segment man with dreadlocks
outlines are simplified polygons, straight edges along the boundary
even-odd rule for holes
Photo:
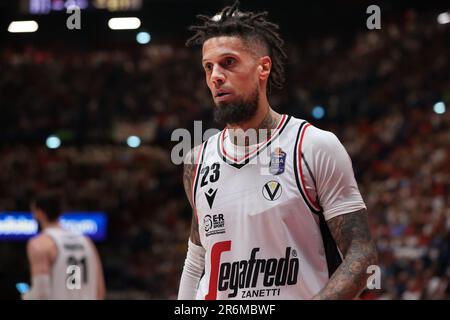
[[[266,20],[267,13],[240,12],[236,3],[212,17],[198,15],[204,24],[189,29],[196,32],[186,45],[202,45],[202,63],[215,106],[214,115],[216,121],[225,125],[225,129],[198,146],[186,157],[184,169],[184,187],[193,209],[191,232],[178,295],[178,299],[352,299],[358,296],[367,284],[367,267],[376,263],[377,255],[368,227],[366,208],[355,180],[351,161],[345,149],[334,134],[319,129],[300,119],[277,113],[270,107],[267,96],[272,86],[280,88],[284,80],[283,64],[286,58],[282,40],[277,32],[278,26]]]

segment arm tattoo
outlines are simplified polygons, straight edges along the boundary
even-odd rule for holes
[[[199,229],[197,220],[195,216],[195,214],[193,214],[191,226],[191,229],[190,238],[193,243],[199,246],[203,245],[201,243],[199,232]]]
[[[315,298],[320,300],[331,299],[352,299],[358,296],[364,290],[368,276],[367,271],[368,266],[377,264],[377,255],[375,246],[370,234],[367,219],[367,214],[363,210],[338,216],[329,220],[328,225],[337,245],[344,256],[344,259],[342,263],[329,280],[326,285]]]
[[[192,197],[192,181],[194,176],[194,172],[196,167],[196,163],[195,158],[198,152],[198,146],[197,148],[192,149],[190,155],[186,159],[184,164],[183,177],[183,183],[186,195],[192,208],[194,208],[194,205]],[[190,238],[193,243],[197,245],[201,245],[199,232],[198,229],[198,222],[193,211],[192,217],[191,230],[190,234]]]
[[[184,166],[183,175],[183,183],[186,195],[191,206],[193,206],[192,197],[192,182],[194,174],[195,168],[195,163],[189,159],[185,162]]]

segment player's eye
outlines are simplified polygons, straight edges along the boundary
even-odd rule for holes
[[[212,64],[205,64],[204,68],[205,70],[206,71],[211,71],[212,69]]]
[[[226,66],[230,66],[234,64],[235,63],[235,59],[233,58],[226,58],[225,60],[225,64]]]

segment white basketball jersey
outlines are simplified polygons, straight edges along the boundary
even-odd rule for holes
[[[322,187],[316,184],[325,182],[326,170],[337,166],[322,159],[327,152],[326,147],[315,151],[315,137],[322,135],[328,140],[332,134],[314,127],[302,120],[284,115],[270,139],[251,147],[247,151],[232,144],[226,129],[207,140],[200,146],[198,156],[200,160],[196,168],[192,190],[192,195],[202,246],[206,249],[204,274],[200,281],[196,299],[308,299],[320,291],[341,262],[341,256],[326,224],[326,219],[366,207],[359,193],[350,163],[350,177],[332,185],[326,194],[339,193],[330,196],[325,205],[321,203]],[[344,149],[343,162],[351,161]],[[307,156],[313,153],[319,154],[317,158]],[[348,185],[340,189],[342,181]],[[338,148],[343,148],[336,137]]]
[[[95,254],[87,239],[82,235],[58,228],[44,229],[44,233],[52,238],[56,245],[57,249],[57,256],[51,270],[51,292],[50,299],[57,300],[93,300],[97,299],[97,272],[96,274],[97,264]]]

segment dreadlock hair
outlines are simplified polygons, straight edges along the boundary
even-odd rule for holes
[[[238,10],[239,2],[238,0],[231,6],[225,7],[221,12],[212,17],[199,14],[195,17],[203,21],[203,25],[193,25],[188,28],[196,33],[186,41],[186,46],[202,45],[207,40],[214,37],[223,36],[236,36],[241,38],[246,44],[255,43],[261,44],[268,50],[268,54],[272,60],[272,67],[268,82],[268,92],[270,92],[272,86],[281,89],[285,80],[284,69],[284,62],[288,58],[283,48],[284,42],[277,31],[279,26],[266,20],[267,12],[253,13],[255,12],[242,12]]]

